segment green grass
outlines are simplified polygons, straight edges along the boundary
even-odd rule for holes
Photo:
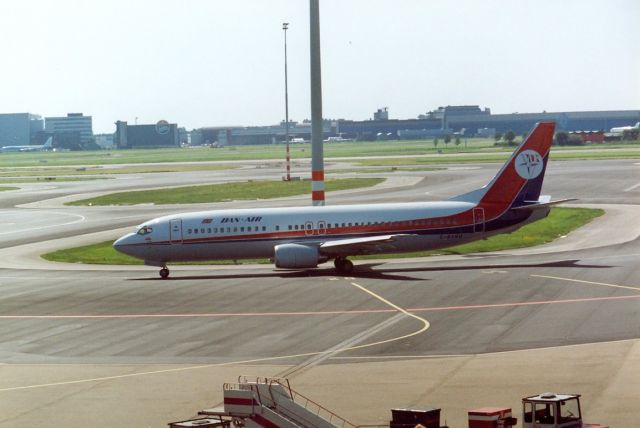
[[[209,185],[203,185],[117,193],[94,198],[71,202],[65,205],[98,205],[175,204],[208,203],[236,200],[251,200],[275,198],[299,195],[309,193],[311,185],[309,181],[298,181],[255,181]],[[349,179],[326,180],[326,191],[332,191],[368,187],[381,183],[385,179],[379,178],[349,178]]]
[[[73,152],[49,152],[3,153],[0,157],[0,167],[35,166],[84,166],[129,164],[192,162],[238,160],[285,159],[285,147],[282,143],[275,145],[232,146],[213,149],[209,148],[177,148]],[[431,140],[358,142],[324,143],[324,158],[364,156],[394,156],[402,155],[415,156],[435,154],[439,151],[443,154],[497,152],[511,153],[514,147],[495,146],[493,139],[471,138],[466,146],[463,141],[458,147],[453,142],[445,145],[441,138],[437,148]],[[554,151],[582,150],[587,151],[607,151],[621,148],[637,149],[631,157],[637,157],[637,153],[640,149],[640,142],[633,141],[572,147],[554,147]],[[310,144],[291,144],[291,157],[295,159],[310,158],[311,152]]]
[[[11,177],[47,177],[70,176],[86,176],[129,174],[152,173],[191,172],[198,171],[214,171],[234,169],[238,166],[219,164],[165,164],[163,165],[139,165],[123,167],[104,167],[100,166],[86,167],[33,167],[11,168],[2,168],[0,171],[0,178]]]
[[[550,242],[588,223],[593,219],[604,214],[604,210],[596,209],[572,208],[553,208],[549,217],[532,224],[528,225],[509,235],[498,235],[483,241],[479,241],[443,250],[403,254],[382,254],[360,257],[355,259],[371,259],[409,257],[419,257],[443,254],[464,254],[504,250],[529,247]],[[112,240],[92,245],[56,251],[42,255],[44,259],[57,262],[99,264],[141,265],[143,261],[121,254],[112,248]],[[234,264],[234,261],[214,261],[210,262],[197,264]],[[239,263],[268,263],[268,260],[246,260]]]
[[[26,183],[49,182],[72,182],[79,181],[100,180],[104,180],[112,178],[110,177],[102,177],[98,176],[94,177],[75,177],[55,176],[51,177],[47,176],[41,177],[33,177],[11,178],[0,178],[0,183]]]
[[[20,188],[15,187],[11,187],[5,186],[4,187],[0,187],[0,191],[19,190],[18,189]]]
[[[390,167],[364,168],[336,169],[333,169],[328,172],[333,173],[339,174],[344,173],[352,173],[367,174],[403,172],[429,172],[443,170],[447,168],[431,167],[398,167],[392,166]]]
[[[473,154],[465,153],[453,156],[444,154],[439,156],[410,158],[398,158],[368,159],[360,160],[354,163],[363,166],[379,166],[394,167],[416,165],[455,164],[468,163],[486,163],[503,162],[508,159],[512,152],[510,151],[502,153],[477,153]],[[619,150],[615,149],[605,150],[586,150],[578,152],[572,151],[556,151],[555,149],[551,151],[550,159],[555,161],[562,160],[594,160],[617,159],[631,159],[640,158],[640,150]]]

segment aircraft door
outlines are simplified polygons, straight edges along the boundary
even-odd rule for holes
[[[305,222],[305,235],[310,236],[308,235],[313,235],[314,232],[313,227],[313,222],[309,221]]]
[[[321,235],[325,235],[327,231],[327,225],[326,221],[318,221],[317,226],[318,234]]]
[[[474,232],[475,233],[481,233],[485,231],[485,216],[484,209],[482,208],[474,208],[473,210]]]
[[[170,243],[175,244],[181,244],[183,240],[182,229],[182,219],[171,219],[170,222]]]

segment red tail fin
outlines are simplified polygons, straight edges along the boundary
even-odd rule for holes
[[[477,203],[479,208],[484,208],[486,219],[496,218],[511,207],[523,205],[525,201],[537,201],[540,193],[555,129],[555,122],[542,122],[537,124],[529,135],[513,153],[489,184],[480,189],[457,197],[452,199]]]

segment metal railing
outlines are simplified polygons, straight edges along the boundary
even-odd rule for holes
[[[345,427],[354,428],[357,426],[316,402],[300,393],[292,389],[288,380],[289,379],[282,379],[274,378],[272,379],[268,379],[270,387],[274,384],[280,385],[288,391],[291,400],[308,411],[336,426],[343,428]]]
[[[357,428],[357,426],[346,419],[340,416],[316,402],[291,388],[289,380],[285,378],[256,377],[255,380],[250,380],[245,376],[239,376],[237,384],[227,383],[223,384],[223,389],[237,389],[252,390],[256,396],[257,400],[260,405],[266,405],[262,401],[258,385],[264,385],[268,386],[274,409],[283,413],[288,417],[303,421],[307,421],[309,425],[313,426],[317,425],[310,421],[302,415],[296,413],[292,410],[279,406],[272,389],[274,385],[281,386],[288,394],[287,398],[314,415],[327,421],[333,425],[342,428]]]

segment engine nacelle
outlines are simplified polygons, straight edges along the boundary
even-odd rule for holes
[[[275,246],[274,251],[274,256],[275,266],[279,268],[289,268],[293,269],[302,268],[315,268],[321,260],[318,249],[317,247],[309,246],[298,244],[284,244]]]

